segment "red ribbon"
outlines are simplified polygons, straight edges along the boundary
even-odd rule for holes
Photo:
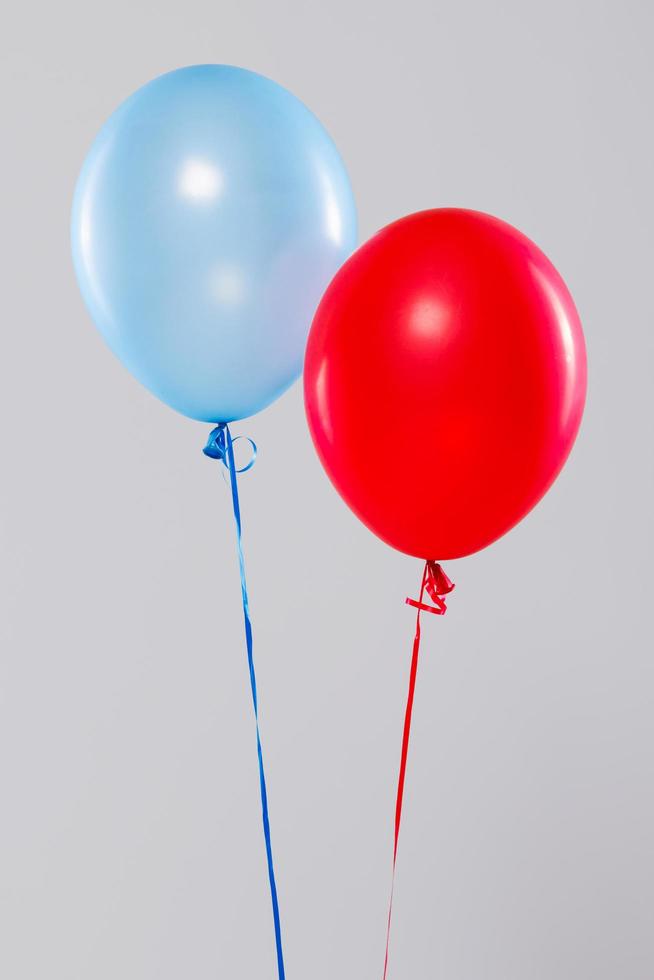
[[[443,597],[454,590],[454,585],[438,563],[429,559],[425,565],[419,599],[406,598],[406,603],[417,609],[416,626],[410,671],[409,686],[405,715],[396,802],[391,890],[388,914],[383,980],[386,980],[388,963],[394,888],[398,844],[401,822],[405,779],[418,663],[421,631],[420,626],[420,613],[424,611],[443,616],[447,608]],[[425,600],[425,591],[434,604],[429,606]]]
[[[452,592],[455,587],[440,565],[434,561],[426,561],[419,601],[407,597],[406,603],[422,611],[433,613],[437,615],[443,615],[448,607],[442,597]],[[428,605],[422,601],[426,590],[434,605]]]

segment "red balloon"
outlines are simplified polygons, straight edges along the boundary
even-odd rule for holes
[[[403,552],[425,559],[459,558],[489,545],[523,518],[549,488],[567,458],[580,425],[586,393],[586,352],[580,321],[568,289],[548,258],[525,235],[496,218],[470,210],[437,209],[417,213],[388,225],[355,252],[333,279],[316,313],[308,341],[304,376],[306,412],[317,452],[336,489],[359,518],[384,541]]]

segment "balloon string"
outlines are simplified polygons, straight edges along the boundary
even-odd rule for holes
[[[272,848],[267,792],[259,721],[257,687],[253,653],[253,642],[242,540],[241,517],[236,474],[250,468],[255,458],[242,470],[237,470],[234,455],[233,442],[229,428],[226,424],[221,424],[211,434],[204,452],[210,457],[220,459],[229,469],[233,511],[236,530],[248,665],[255,720],[257,750],[263,827],[274,925],[278,973],[279,980],[285,980],[285,974],[280,916]],[[256,457],[256,446],[252,443],[254,455]]]
[[[413,643],[408,692],[405,714],[396,801],[391,886],[388,912],[383,980],[387,978],[395,879],[399,837],[401,824],[405,781],[411,728],[413,706],[418,666],[421,632],[420,615],[424,610],[442,616],[447,608],[442,596],[451,592],[454,586],[437,563],[432,561],[427,561],[424,568],[419,598],[418,600],[407,599],[406,602],[417,609],[415,634]],[[425,590],[434,603],[431,607],[425,601]]]

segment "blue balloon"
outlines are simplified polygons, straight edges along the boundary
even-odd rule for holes
[[[209,422],[228,422],[256,413],[278,397],[301,373],[306,337],[323,290],[356,244],[356,210],[347,173],[332,140],[315,116],[287,90],[256,73],[227,65],[200,65],[169,72],[139,89],[110,117],[93,144],[78,179],[72,211],[72,250],[79,286],[91,316],[112,350],[141,382],[166,403],[189,417]]]

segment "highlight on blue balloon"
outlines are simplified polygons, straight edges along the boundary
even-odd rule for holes
[[[247,70],[225,65],[198,65],[169,72],[139,89],[109,118],[92,145],[77,181],[72,212],[72,256],[82,294],[92,318],[112,350],[141,382],[168,405],[190,417],[209,422],[228,422],[254,414],[276,399],[301,373],[306,339],[315,309],[329,281],[356,245],[356,211],[348,175],[336,147],[319,121],[295,96],[271,80]]]

